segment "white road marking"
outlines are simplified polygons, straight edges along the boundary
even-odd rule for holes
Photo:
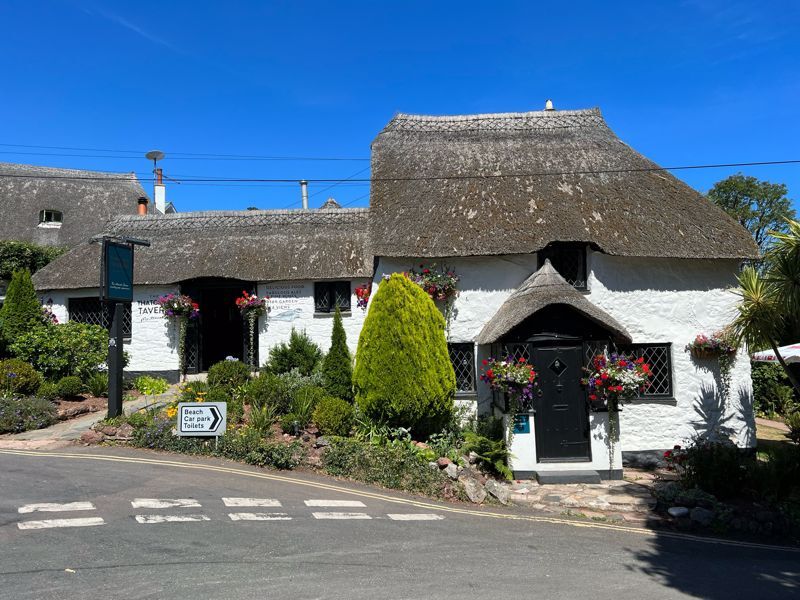
[[[426,513],[409,513],[405,514],[389,514],[387,515],[389,519],[399,521],[426,521],[441,520],[445,518],[441,515]]]
[[[305,500],[306,506],[313,507],[365,507],[364,502],[353,500],[321,500],[316,499],[312,500]]]
[[[27,521],[17,523],[19,529],[26,530],[30,530],[50,528],[69,527],[82,527],[102,525],[106,523],[103,518],[95,517],[91,518],[80,518],[58,519]]]
[[[312,514],[314,518],[319,519],[338,520],[353,519],[368,520],[372,518],[367,513],[332,512],[313,512]]]
[[[18,508],[18,513],[30,513],[38,511],[45,512],[77,511],[82,510],[95,510],[95,506],[90,502],[72,502],[70,503],[37,503],[24,505]]]
[[[257,513],[243,512],[238,513],[229,513],[228,515],[232,521],[282,521],[293,520],[287,513],[265,513],[261,512]]]
[[[138,523],[143,524],[155,524],[171,522],[193,522],[210,521],[210,518],[204,515],[192,514],[187,515],[136,515],[135,518]]]
[[[201,504],[192,498],[165,499],[141,498],[137,498],[130,502],[133,508],[146,508],[151,509],[174,508],[186,508],[201,507]]]
[[[280,507],[282,506],[280,501],[273,499],[249,498],[227,497],[223,497],[222,499],[226,507]]]

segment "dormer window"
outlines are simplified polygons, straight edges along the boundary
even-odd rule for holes
[[[39,227],[43,227],[56,228],[61,227],[63,219],[62,211],[45,209],[39,212]]]
[[[538,252],[538,264],[540,268],[548,258],[552,265],[565,280],[578,290],[587,290],[586,255],[586,245],[579,243],[553,242]]]

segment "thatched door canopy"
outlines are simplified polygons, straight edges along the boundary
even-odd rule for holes
[[[602,327],[619,343],[629,343],[633,340],[624,326],[607,313],[592,303],[582,294],[576,290],[556,271],[548,260],[543,266],[526,280],[504,303],[479,334],[476,340],[478,344],[488,344],[497,342],[529,317],[546,307],[556,305],[566,305]]]

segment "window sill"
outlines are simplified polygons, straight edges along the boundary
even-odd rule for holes
[[[38,226],[39,228],[48,229],[59,229],[62,227],[62,223],[48,222],[44,223],[39,223]]]
[[[626,404],[651,404],[666,405],[677,406],[677,399],[673,397],[640,397],[638,398],[634,398],[626,402]]]
[[[330,312],[315,312],[313,315],[314,318],[333,318],[335,315],[335,310]],[[342,311],[340,309],[340,313],[343,318],[346,317],[352,316],[352,310]]]

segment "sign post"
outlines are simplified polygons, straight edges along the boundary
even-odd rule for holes
[[[219,437],[225,433],[227,426],[227,402],[182,402],[178,404],[177,421],[177,435],[181,437]]]
[[[112,320],[109,337],[107,362],[109,373],[108,404],[108,417],[112,418],[122,414],[123,369],[124,360],[123,349],[123,322],[125,305],[132,303],[133,293],[133,255],[134,245],[150,246],[150,242],[126,238],[113,238],[103,237],[102,244],[100,300],[105,303],[107,310],[112,316]]]

